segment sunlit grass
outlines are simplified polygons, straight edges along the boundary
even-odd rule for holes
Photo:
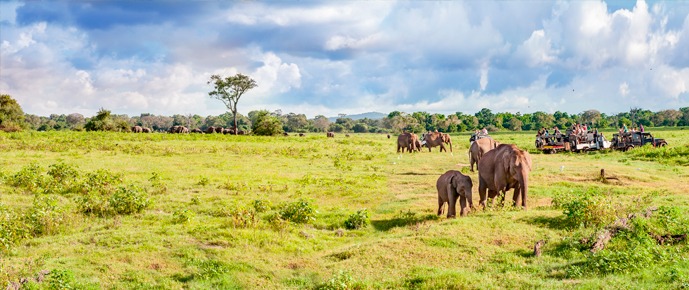
[[[381,134],[355,134],[333,138],[312,134],[306,137],[274,137],[201,135],[50,132],[0,133],[0,196],[3,211],[21,213],[31,208],[37,194],[9,185],[8,179],[30,163],[39,164],[46,171],[51,164],[66,163],[84,173],[105,169],[122,175],[124,182],[147,189],[152,203],[140,213],[99,217],[78,213],[78,194],[55,195],[67,215],[59,231],[26,237],[2,252],[2,284],[46,270],[65,276],[72,287],[115,288],[314,288],[345,284],[352,288],[404,288],[427,289],[450,288],[606,288],[612,285],[631,285],[627,280],[634,278],[651,288],[668,283],[677,287],[689,282],[689,273],[674,265],[656,264],[661,277],[650,276],[641,271],[600,276],[587,274],[573,277],[571,265],[585,260],[588,256],[563,246],[563,242],[574,237],[561,209],[551,206],[551,201],[561,195],[592,191],[604,193],[627,204],[643,196],[650,196],[652,206],[677,206],[689,213],[689,177],[684,154],[689,143],[689,130],[660,131],[657,135],[671,143],[667,148],[640,148],[627,152],[595,152],[576,154],[542,154],[533,148],[533,132],[494,133],[495,140],[528,149],[534,158],[528,211],[495,208],[482,212],[471,212],[468,217],[448,220],[435,215],[437,205],[436,178],[449,169],[460,170],[473,178],[477,205],[477,174],[468,172],[468,134],[453,135],[453,154],[423,151],[415,154],[396,154],[394,141]],[[282,212],[297,201],[303,201],[303,211],[315,210],[314,219],[298,223],[290,222]],[[365,208],[370,222],[363,228],[348,230],[345,224],[352,215]],[[532,257],[533,245],[537,240],[547,240],[543,257]],[[685,244],[677,248],[684,261],[688,258]],[[601,168],[609,179],[600,179]]]

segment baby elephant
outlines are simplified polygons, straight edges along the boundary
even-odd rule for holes
[[[447,217],[451,218],[456,216],[456,203],[459,198],[461,208],[460,209],[461,216],[466,216],[470,208],[474,208],[472,200],[472,181],[470,177],[464,175],[458,171],[454,170],[449,170],[438,178],[436,186],[438,191],[438,215],[442,215],[444,203],[448,202],[448,208]]]

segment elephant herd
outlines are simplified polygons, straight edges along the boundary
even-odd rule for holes
[[[152,133],[152,129],[150,128],[139,126],[135,126],[131,127],[131,132],[136,133]]]
[[[491,138],[482,138],[471,143],[470,152],[471,171],[474,172],[473,165],[477,163],[478,177],[478,191],[480,199],[479,205],[485,209],[488,197],[493,200],[500,195],[503,202],[508,191],[513,188],[513,205],[527,208],[528,183],[528,177],[532,167],[532,160],[527,151],[519,149],[515,144],[501,144]],[[474,209],[472,198],[472,179],[456,170],[448,170],[437,179],[436,184],[438,195],[438,215],[442,215],[444,203],[448,203],[447,218],[456,217],[456,202],[460,202],[460,216],[465,216],[470,209]]]
[[[406,149],[409,153],[417,151],[420,151],[422,146],[426,146],[431,153],[431,148],[435,147],[440,146],[440,152],[447,151],[444,145],[448,144],[450,148],[450,152],[452,152],[452,143],[450,135],[446,133],[436,132],[430,132],[423,134],[421,139],[417,134],[405,132],[398,136],[397,147],[397,153],[402,152]]]

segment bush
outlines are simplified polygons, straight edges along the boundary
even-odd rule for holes
[[[294,202],[284,205],[280,211],[280,217],[284,220],[290,221],[296,223],[307,223],[315,221],[315,216],[317,212],[308,201],[300,199],[299,201]]]
[[[42,187],[43,183],[43,177],[41,174],[42,168],[36,163],[32,163],[20,169],[16,174],[11,176],[7,182],[9,185],[26,189],[33,192]]]
[[[193,211],[186,209],[182,209],[180,210],[176,210],[173,214],[173,223],[177,224],[186,223],[190,222],[195,216],[195,214]]]
[[[621,205],[614,203],[610,193],[604,193],[600,192],[595,189],[590,189],[584,192],[571,192],[567,194],[556,194],[552,202],[555,207],[562,208],[567,224],[572,227],[598,227],[606,225],[612,222],[621,216],[626,215],[626,211]]]
[[[109,197],[109,207],[117,214],[122,214],[127,215],[141,212],[150,205],[150,201],[145,192],[138,188],[133,186],[125,187],[121,186]]]
[[[365,227],[369,222],[368,217],[369,219],[368,212],[366,209],[362,209],[353,214],[351,214],[345,222],[344,224],[346,228],[351,230],[355,229],[359,229]]]

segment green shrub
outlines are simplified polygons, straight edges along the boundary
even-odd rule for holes
[[[146,193],[138,188],[133,186],[127,187],[120,187],[109,197],[109,207],[117,214],[122,214],[127,215],[141,212],[143,210],[149,206],[150,201]]]
[[[210,180],[206,177],[205,176],[201,176],[198,182],[196,183],[201,186],[206,186],[210,184]]]
[[[231,210],[230,215],[230,222],[233,227],[238,228],[249,228],[254,226],[258,223],[258,218],[256,212],[253,208],[238,207]]]
[[[271,206],[270,201],[264,200],[254,200],[252,203],[252,205],[254,209],[257,213],[262,213],[267,211],[271,209]]]
[[[157,172],[153,172],[149,180],[151,184],[153,194],[163,194],[167,192],[167,185],[162,182],[162,178],[160,176]]]
[[[190,222],[195,216],[194,212],[188,209],[181,209],[174,212],[173,213],[173,223],[177,224],[186,223]]]
[[[51,196],[36,196],[34,199],[33,205],[24,217],[25,223],[28,225],[33,236],[49,235],[58,233],[64,224],[66,214],[63,209],[58,206],[58,200]]]
[[[44,193],[64,194],[77,191],[79,187],[79,173],[76,168],[70,165],[61,162],[50,165],[47,174],[49,178],[45,178]]]
[[[317,212],[309,202],[301,199],[298,201],[294,202],[283,205],[280,211],[280,217],[284,220],[290,221],[296,223],[307,223],[315,221],[315,216]]]
[[[567,194],[556,194],[552,202],[554,206],[563,209],[566,223],[572,227],[598,227],[606,225],[612,222],[619,217],[626,215],[626,209],[614,201],[614,197],[609,193],[604,193],[594,189],[590,189],[584,192],[571,192]]]
[[[362,209],[353,214],[351,214],[345,222],[345,224],[344,222],[345,228],[352,230],[353,229],[359,229],[368,225],[369,221],[368,211],[366,209]]]
[[[31,163],[21,169],[16,173],[10,177],[7,183],[11,186],[19,187],[24,188],[31,192],[34,192],[40,188],[41,188],[44,182],[41,174],[42,168],[36,163]]]

